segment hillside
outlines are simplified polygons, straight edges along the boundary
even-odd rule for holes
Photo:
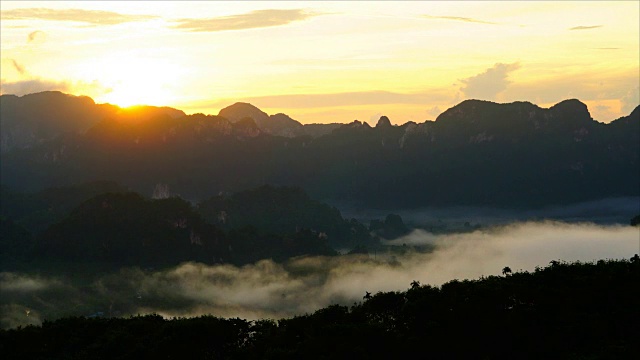
[[[391,208],[460,205],[478,205],[523,208],[572,203],[612,197],[640,196],[640,112],[637,107],[630,115],[606,124],[593,120],[584,104],[577,100],[567,100],[547,109],[525,102],[499,104],[486,101],[467,100],[442,113],[436,120],[395,126],[384,116],[374,128],[358,120],[342,126],[326,125],[320,131],[314,127],[315,137],[304,133],[305,127],[283,114],[269,116],[250,104],[240,103],[228,107],[217,116],[198,114],[186,116],[160,108],[143,108],[131,113],[119,113],[98,121],[84,133],[67,134],[23,149],[17,148],[2,154],[1,183],[22,192],[98,180],[115,181],[143,194],[151,194],[158,184],[166,185],[171,192],[194,201],[201,201],[211,194],[241,191],[268,184],[302,187],[317,199],[350,203],[366,207]]]
[[[113,318],[97,315],[92,318],[78,317],[47,321],[41,325],[0,331],[0,351],[17,359],[71,358],[78,359],[97,359],[180,358],[187,354],[194,358],[232,359],[365,359],[422,357],[440,359],[464,358],[501,359],[631,359],[640,356],[637,340],[640,335],[640,311],[638,306],[640,273],[640,260],[636,254],[631,260],[602,260],[595,263],[565,263],[554,261],[548,266],[532,272],[519,272],[465,281],[453,280],[439,287],[412,283],[410,289],[400,292],[379,292],[350,307],[334,305],[303,315],[276,321],[267,319],[255,321],[219,318],[211,315],[189,318],[164,319],[159,315]]]
[[[212,264],[220,263],[242,265],[265,259],[280,261],[303,255],[336,255],[335,249],[365,248],[379,245],[379,239],[369,234],[371,229],[355,220],[344,219],[338,210],[311,198],[299,188],[277,188],[267,186],[226,196],[215,196],[195,206],[178,197],[145,198],[114,183],[90,183],[62,188],[48,189],[35,194],[16,193],[4,188],[1,193],[2,213],[0,219],[0,251],[2,262],[0,270],[45,268],[65,265],[88,272],[95,266],[110,270],[126,266],[161,268],[191,261]]]

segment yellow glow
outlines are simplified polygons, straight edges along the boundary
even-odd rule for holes
[[[123,54],[119,56],[112,56],[92,64],[84,65],[81,74],[88,80],[97,80],[106,88],[105,95],[96,96],[96,102],[107,102],[123,107],[127,107],[135,105],[165,105],[173,103],[178,95],[176,91],[176,82],[179,78],[179,74],[183,72],[178,66],[162,60],[137,57],[133,54]]]
[[[515,1],[503,2],[415,1],[401,3],[366,1],[328,2],[197,2],[186,5],[176,1],[150,2],[22,2],[2,0],[0,30],[3,91],[19,93],[56,89],[78,95],[89,95],[100,103],[165,105],[187,110],[213,113],[237,101],[247,101],[272,112],[281,111],[304,122],[350,121],[355,118],[367,121],[379,112],[391,117],[394,122],[427,119],[469,97],[502,102],[530,101],[542,106],[575,97],[588,104],[595,118],[606,122],[625,115],[640,101],[638,93],[640,41],[638,3],[630,1],[546,2]],[[273,15],[273,9],[301,10],[306,15],[271,26],[255,14]],[[200,31],[180,26],[186,18],[201,24],[217,23],[221,27]],[[502,73],[490,70],[497,64],[511,64],[511,70]],[[235,16],[247,25],[240,29],[227,19]],[[463,91],[468,79],[475,79],[474,91]],[[390,98],[380,97],[377,92],[400,94]],[[35,31],[45,36],[36,41],[30,40]],[[18,17],[11,9],[23,9]]]

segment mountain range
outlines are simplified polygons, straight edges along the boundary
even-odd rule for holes
[[[404,208],[428,206],[481,205],[526,208],[640,194],[640,106],[629,115],[605,124],[592,119],[585,104],[575,99],[563,101],[547,109],[527,102],[502,104],[477,100],[466,100],[442,113],[436,120],[392,125],[388,117],[382,116],[374,127],[364,122],[304,125],[284,114],[268,115],[251,104],[237,103],[223,109],[216,116],[200,114],[187,115],[175,108],[146,106],[124,109],[109,104],[95,104],[90,98],[70,96],[55,91],[22,96],[4,95],[0,96],[1,154],[1,183],[13,190],[32,192],[55,186],[64,186],[98,180],[115,181],[142,194],[151,195],[159,186],[167,192],[196,202],[220,193],[231,193],[264,185],[299,186],[316,199],[380,208]]]

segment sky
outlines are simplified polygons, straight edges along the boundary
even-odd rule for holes
[[[269,114],[282,112],[303,123],[351,122],[356,119],[374,124],[382,114],[396,124],[434,120],[440,113],[466,99],[479,99],[499,102],[528,101],[545,108],[566,99],[576,98],[586,103],[593,118],[604,123],[629,114],[640,102],[640,1],[487,2],[389,1],[302,2],[294,1],[110,2],[90,1],[56,2],[0,1],[0,93],[21,95],[50,89],[91,97],[97,102],[128,106],[138,104],[170,106],[192,113],[217,114],[220,109],[239,101],[250,102]]]

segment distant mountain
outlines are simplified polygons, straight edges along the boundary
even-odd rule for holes
[[[130,119],[138,119],[161,114],[167,114],[174,118],[181,117],[185,115],[182,111],[166,107],[139,106],[123,110],[112,104],[96,104],[90,97],[69,95],[56,91],[47,91],[18,97],[14,95],[0,95],[0,151],[4,153],[16,149],[23,149],[32,147],[42,142],[51,140],[60,135],[71,133],[83,133],[104,118],[119,116]]]
[[[0,95],[0,152],[6,152],[16,148],[28,148],[44,141],[52,139],[61,134],[71,132],[82,132],[94,125],[99,120],[116,112],[118,107],[107,105],[96,105],[91,98],[84,96],[79,97],[53,91],[26,95],[21,97],[13,95]]]
[[[155,267],[175,265],[187,261],[196,261],[204,263],[230,263],[241,265],[264,259],[283,261],[295,256],[310,255],[336,255],[335,249],[350,249],[357,246],[364,248],[380,245],[378,240],[371,236],[367,227],[355,220],[344,220],[337,209],[311,199],[302,189],[266,186],[228,196],[216,196],[202,202],[196,207],[177,197],[150,199],[129,191],[114,183],[100,182],[47,190],[34,194],[18,194],[2,188],[2,213],[0,217],[0,270],[4,270],[57,263],[72,263],[82,266],[94,264],[110,269],[126,266],[148,266]]]
[[[258,128],[265,133],[277,136],[292,137],[307,135],[317,137],[329,133],[334,129],[340,126],[340,124],[316,124],[304,125],[285,114],[281,113],[273,115],[268,115],[257,107],[248,103],[239,102],[220,110],[218,116],[225,118],[234,123],[246,118],[250,118],[254,120]]]
[[[1,183],[19,191],[29,191],[96,180],[112,180],[148,196],[159,183],[168,186],[172,193],[197,201],[219,192],[235,192],[268,184],[302,187],[316,199],[348,202],[359,206],[391,208],[451,205],[473,205],[531,207],[578,202],[617,196],[640,196],[640,112],[637,108],[629,115],[605,125],[593,120],[584,104],[577,100],[565,100],[548,109],[526,102],[504,104],[469,99],[443,112],[436,120],[395,126],[383,116],[374,127],[359,121],[341,125],[303,126],[283,114],[270,116],[250,104],[238,103],[222,110],[218,116],[168,114],[164,112],[117,113],[98,121],[84,133],[61,136],[24,149],[17,148],[1,155]]]
[[[58,261],[78,263],[107,263],[113,266],[162,266],[173,265],[186,261],[197,261],[205,263],[227,262],[230,256],[227,242],[223,233],[215,227],[206,223],[194,212],[186,201],[175,198],[156,200],[146,199],[135,193],[108,193],[92,198],[74,209],[68,217],[50,227],[39,236],[35,247],[36,259],[48,259]]]
[[[3,186],[0,189],[0,216],[9,219],[26,228],[34,235],[39,233],[52,224],[68,216],[70,211],[84,202],[98,195],[109,193],[126,193],[128,189],[114,182],[100,181],[87,183],[56,188],[48,188],[33,194],[17,193]]]
[[[230,229],[251,226],[264,233],[288,234],[307,229],[320,238],[324,239],[335,248],[350,248],[360,245],[364,246],[373,244],[373,239],[369,233],[369,229],[356,221],[344,219],[336,208],[312,199],[301,189],[296,188],[264,186],[241,192],[228,196],[221,195],[210,198],[198,204],[197,210],[208,222],[224,229]]]

